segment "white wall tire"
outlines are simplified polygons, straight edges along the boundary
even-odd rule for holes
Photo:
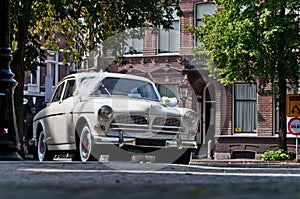
[[[87,162],[90,158],[92,150],[92,137],[90,129],[86,124],[81,131],[79,143],[79,152],[80,158],[82,162]]]
[[[39,135],[37,146],[37,152],[38,160],[42,162],[42,161],[49,160],[53,160],[53,158],[54,156],[49,152],[47,148],[46,137],[44,131],[41,131]]]

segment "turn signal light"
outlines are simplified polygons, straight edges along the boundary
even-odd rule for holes
[[[96,132],[100,132],[102,130],[101,127],[101,126],[96,125],[95,124],[94,129]]]

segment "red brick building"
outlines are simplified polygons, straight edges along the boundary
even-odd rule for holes
[[[174,14],[173,30],[167,31],[159,28],[155,35],[150,30],[146,31],[144,39],[128,39],[129,47],[125,48],[123,62],[117,63],[111,61],[111,57],[107,57],[102,53],[94,53],[85,63],[80,66],[72,64],[66,65],[62,64],[59,52],[54,52],[53,56],[47,60],[46,69],[40,69],[39,75],[40,77],[37,91],[48,97],[49,85],[54,86],[62,77],[71,72],[81,70],[88,70],[99,71],[100,69],[112,72],[127,73],[146,77],[154,81],[162,95],[177,98],[180,106],[192,108],[199,113],[199,133],[197,139],[201,154],[213,151],[213,155],[207,155],[217,159],[232,158],[259,158],[267,149],[278,149],[278,113],[276,107],[275,96],[269,95],[258,95],[256,86],[240,83],[225,87],[216,79],[211,78],[201,62],[193,61],[193,54],[190,50],[200,43],[186,29],[186,25],[202,25],[203,14],[212,14],[216,8],[212,1],[204,0],[181,0],[180,4],[184,17],[178,17]],[[295,137],[288,134],[288,149],[294,151]],[[26,88],[30,91],[30,86],[28,83]]]

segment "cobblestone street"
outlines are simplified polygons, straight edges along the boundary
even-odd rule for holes
[[[209,165],[197,164],[187,166],[155,164],[114,162],[106,163],[90,162],[85,164],[77,162],[44,162],[24,161],[20,162],[0,162],[1,173],[0,186],[0,198],[41,198],[45,199],[50,198],[132,198],[152,198],[156,197],[163,198],[210,198],[214,199],[235,198],[299,198],[300,194],[298,185],[300,177],[300,170],[299,165],[285,166],[275,166],[251,164],[213,164]]]

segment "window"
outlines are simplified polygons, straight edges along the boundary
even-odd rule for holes
[[[127,55],[138,54],[142,54],[143,48],[143,40],[141,39],[126,39],[125,41],[127,45],[125,47],[124,54]]]
[[[257,132],[257,90],[256,85],[244,84],[235,84],[234,89],[234,132],[237,133],[252,133]]]
[[[159,84],[158,86],[158,90],[161,96],[165,96],[171,98],[175,97],[178,98],[179,98],[179,96],[178,85],[170,84]]]
[[[58,83],[59,79],[59,66],[62,65],[62,62],[59,62],[59,52],[49,51],[49,55],[48,55],[46,60],[47,66],[47,75],[51,77],[52,79],[51,86],[55,86]]]
[[[63,99],[66,99],[73,96],[74,91],[75,87],[75,80],[68,80],[67,83]]]
[[[51,101],[52,103],[55,102],[59,101],[61,97],[63,91],[64,85],[64,83],[63,83],[59,85],[55,91],[55,92],[53,96]]]
[[[56,64],[51,63],[51,70],[52,84],[53,86],[56,85]]]
[[[31,71],[30,75],[28,77],[28,83],[31,84],[37,84],[37,71]]]
[[[39,85],[40,81],[40,67],[38,66],[36,70],[28,71],[26,73],[27,83],[30,84],[35,85]]]
[[[203,21],[204,15],[211,15],[215,12],[216,8],[216,5],[212,3],[199,3],[201,4],[197,4],[196,9],[196,24],[194,25],[198,26],[202,26],[204,25]],[[199,46],[203,44],[201,42],[196,42],[198,43],[195,45]]]
[[[91,96],[95,96],[95,97],[103,95],[123,95],[132,97],[137,98],[144,98],[146,99],[158,101],[160,99],[159,98],[152,84],[151,83],[133,79],[121,78],[111,77],[107,77],[101,81],[95,90],[91,93]]]
[[[179,52],[180,44],[180,35],[179,26],[180,28],[179,17],[175,14],[177,13],[173,12],[173,16],[174,20],[172,24],[172,26],[174,29],[167,30],[160,27],[159,33],[159,37],[158,53],[174,53]]]

